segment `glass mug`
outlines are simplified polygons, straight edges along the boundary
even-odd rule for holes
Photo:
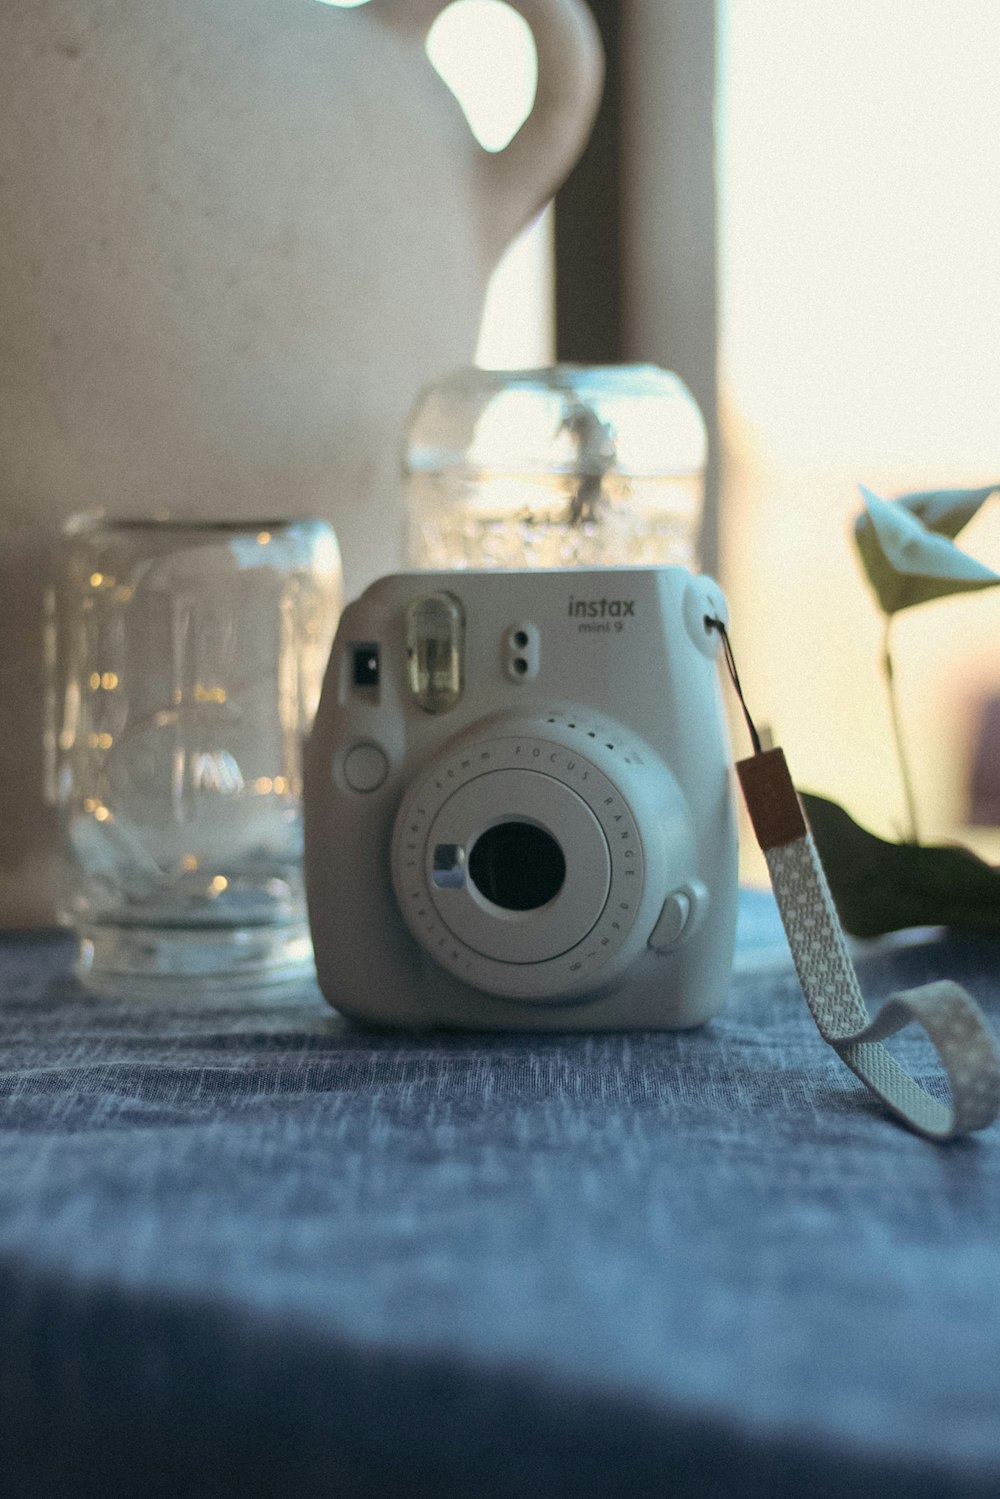
[[[78,933],[77,976],[94,989],[125,994],[162,993],[168,986],[265,987],[297,981],[311,972],[312,954],[302,880],[301,746],[313,718],[341,601],[341,569],[336,537],[327,523],[311,519],[255,523],[132,521],[77,516],[66,525],[57,546],[47,628],[49,683],[46,741],[49,791],[59,810],[62,854],[61,919]]]

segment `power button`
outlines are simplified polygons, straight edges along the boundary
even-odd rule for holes
[[[355,791],[364,793],[376,790],[385,781],[389,768],[387,756],[379,746],[371,743],[364,742],[353,745],[346,754],[343,764],[344,777],[349,787]]]

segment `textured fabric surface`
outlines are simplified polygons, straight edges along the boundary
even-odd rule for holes
[[[52,935],[0,939],[0,1123],[0,1493],[8,1496],[245,1495],[621,1496],[974,1496],[1000,1493],[1000,1129],[935,1147],[892,1124],[817,1034],[782,947],[769,898],[744,901],[741,958],[727,1010],[704,1030],[679,1035],[486,1037],[371,1034],[348,1027],[310,991],[280,1003],[107,1004],[85,997],[67,977],[69,944]],[[945,976],[967,985],[996,1024],[1000,1010],[995,944],[954,940],[866,950],[859,967],[868,998]],[[930,1043],[912,1027],[891,1046],[932,1093],[941,1089]]]

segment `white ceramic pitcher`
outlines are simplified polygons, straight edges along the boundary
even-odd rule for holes
[[[51,913],[47,823],[42,800],[42,591],[51,539],[67,514],[100,506],[113,514],[244,518],[312,514],[331,518],[341,539],[349,591],[399,562],[403,522],[398,473],[406,412],[420,385],[473,357],[486,281],[503,248],[557,187],[583,146],[597,106],[602,66],[594,22],[581,0],[513,0],[534,31],[540,78],[533,112],[507,149],[493,156],[477,146],[454,99],[426,59],[425,34],[446,0],[377,0],[353,10],[296,0],[14,0],[0,8],[0,842],[0,925],[37,924]]]

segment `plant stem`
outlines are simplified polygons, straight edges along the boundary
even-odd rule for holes
[[[908,827],[905,841],[918,845],[919,839],[916,806],[911,775],[907,758],[895,689],[894,671],[890,646],[890,639],[893,616],[887,614],[883,639],[883,667],[886,679],[892,724],[907,813]]]

